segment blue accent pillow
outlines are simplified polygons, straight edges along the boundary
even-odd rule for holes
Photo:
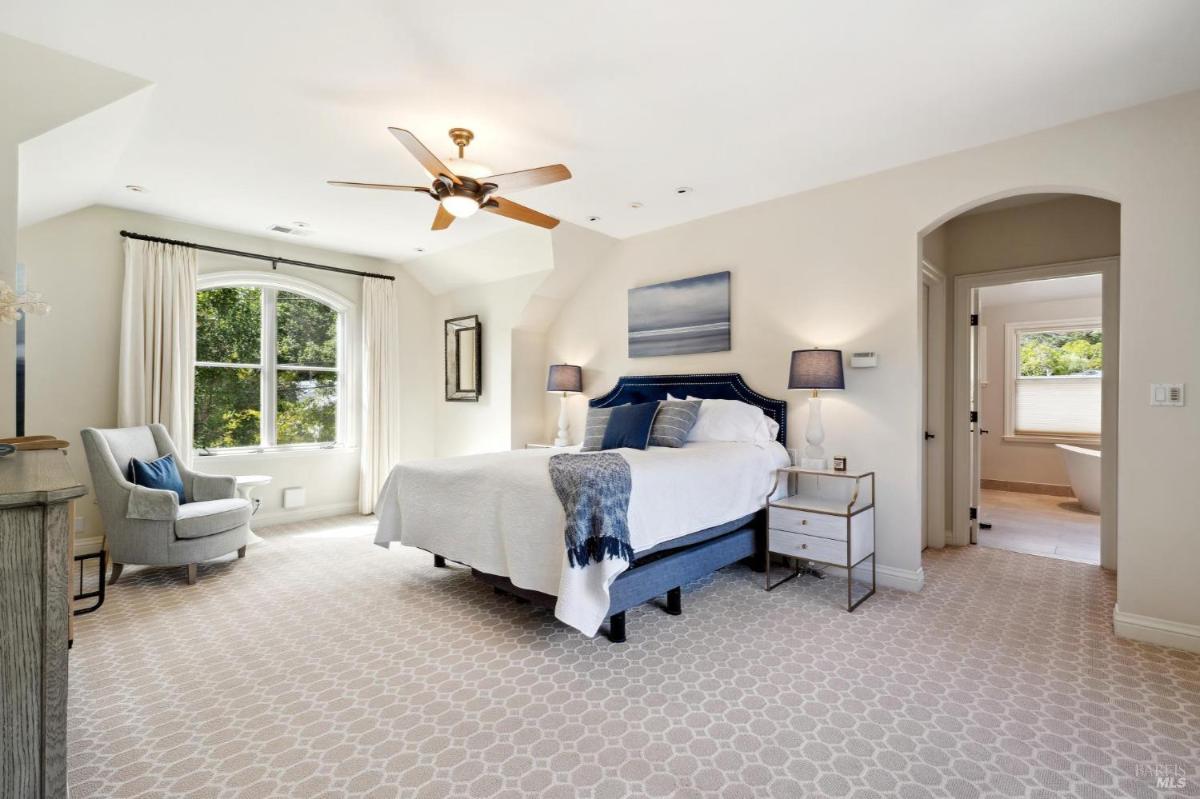
[[[607,450],[621,448],[646,449],[655,417],[658,412],[661,402],[651,402],[618,406],[613,409],[607,424],[600,449]]]
[[[177,466],[172,455],[169,454],[158,459],[148,463],[132,458],[129,466],[131,482],[137,485],[153,489],[174,490],[177,494],[181,505],[186,503],[183,482]]]

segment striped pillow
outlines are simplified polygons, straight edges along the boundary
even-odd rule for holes
[[[677,448],[682,447],[686,441],[689,433],[696,423],[702,401],[669,400],[662,403],[651,430],[649,445]]]
[[[588,408],[583,441],[580,452],[600,451],[602,446],[604,436],[613,407],[604,408]]]

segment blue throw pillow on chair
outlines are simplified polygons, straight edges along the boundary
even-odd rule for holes
[[[612,409],[600,449],[607,450],[626,447],[645,450],[649,442],[651,429],[661,402],[651,402],[618,406]]]
[[[132,458],[129,466],[131,482],[137,485],[153,489],[171,490],[177,493],[181,505],[186,503],[183,482],[177,466],[172,455],[169,454],[158,459],[148,463]]]

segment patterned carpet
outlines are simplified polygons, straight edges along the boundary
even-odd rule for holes
[[[371,546],[372,522],[354,517],[269,529],[245,560],[201,566],[199,585],[187,587],[183,569],[128,569],[100,612],[80,618],[71,662],[70,765],[71,797],[546,797],[598,799],[627,796],[758,797],[1200,796],[1200,656],[1117,640],[1110,631],[1115,580],[1092,566],[982,548],[927,553],[927,588],[920,595],[883,590],[850,616],[838,608],[845,583],[804,578],[767,595],[749,570],[735,566],[685,592],[682,618],[650,606],[630,613],[628,645],[589,640],[555,622],[548,613],[492,593],[461,568],[433,569],[428,554]],[[1186,780],[1186,786],[1155,790],[1156,776]]]

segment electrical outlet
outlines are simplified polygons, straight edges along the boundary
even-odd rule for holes
[[[1150,406],[1164,406],[1181,407],[1185,405],[1185,384],[1151,384]]]

